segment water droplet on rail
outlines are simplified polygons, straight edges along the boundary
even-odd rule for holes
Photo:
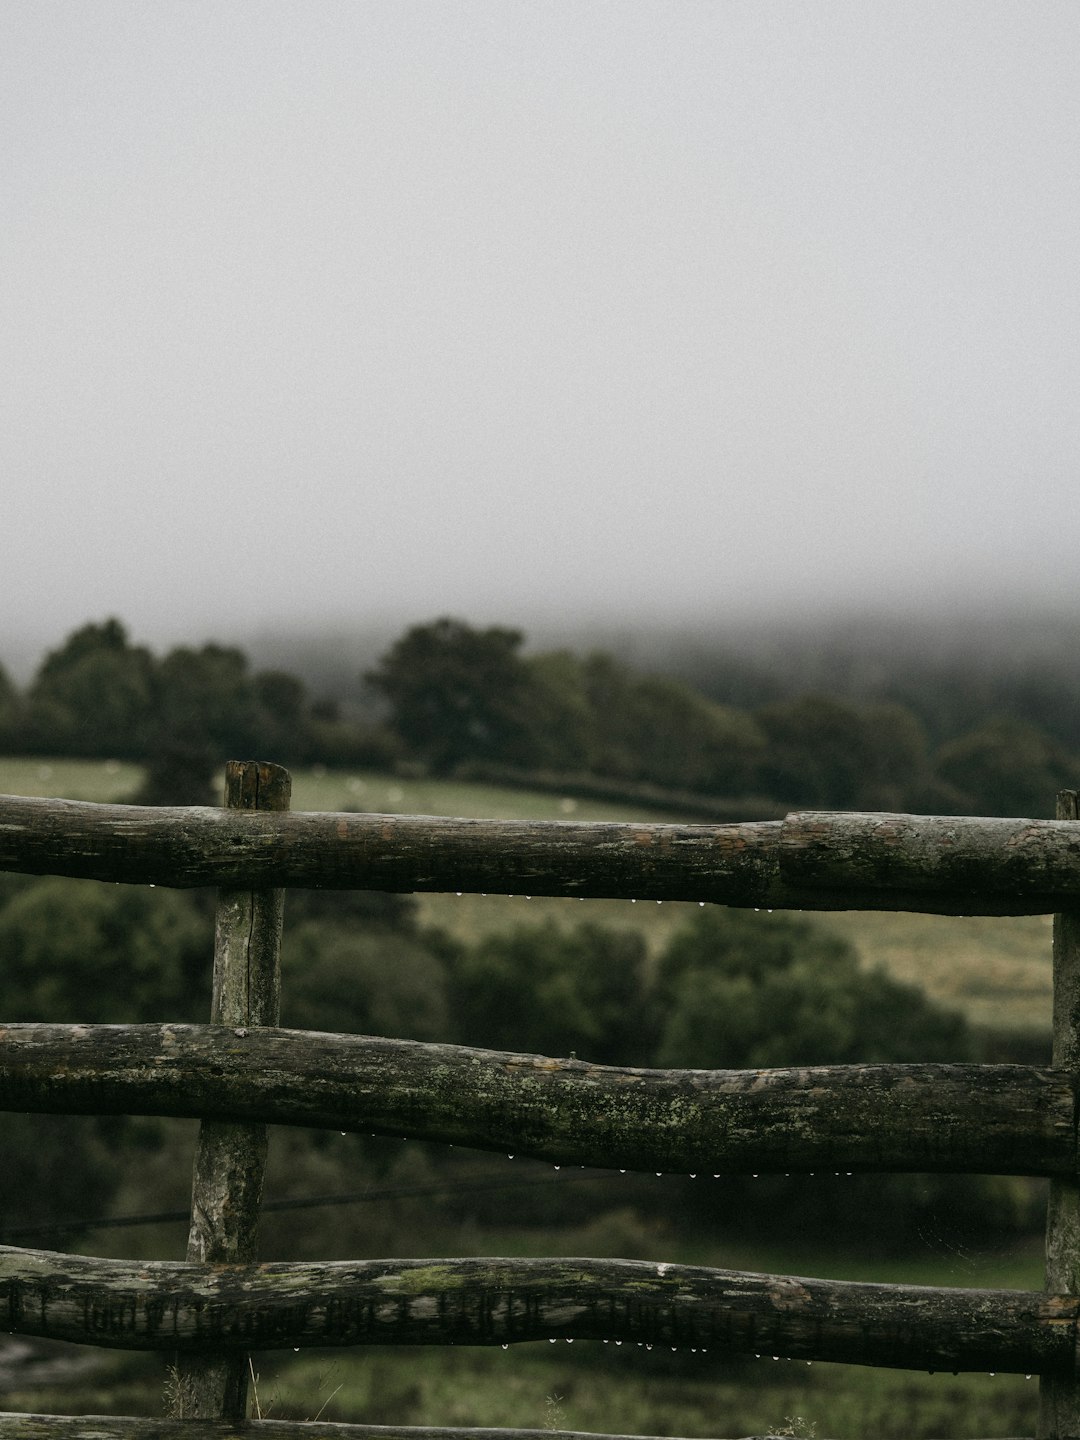
[[[504,1351],[507,1351],[509,1347],[507,1343],[503,1343],[500,1348]]]

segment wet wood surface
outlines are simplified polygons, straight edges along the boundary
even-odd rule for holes
[[[997,914],[1054,913],[1080,900],[1080,822],[817,812],[790,815],[786,820],[730,825],[626,824],[504,821],[320,812],[241,815],[221,809],[124,806],[0,796],[0,869],[179,887],[312,887],[692,900],[755,908],[916,910],[928,913]]]
[[[193,1166],[191,1215],[187,1260],[207,1264],[248,1263],[257,1259],[258,1220],[267,1153],[267,1125],[228,1118],[205,1118],[199,1129]],[[221,889],[217,897],[211,1019],[214,1024],[242,1028],[278,1025],[280,1017],[280,952],[285,891],[278,889]],[[247,1355],[192,1355],[177,1367],[173,1412],[193,1418],[244,1418],[247,1414],[249,1371]],[[291,776],[282,767],[256,762],[230,762],[226,770],[225,800],[227,809],[246,813],[287,811],[291,799]]]
[[[1080,1298],[1014,1291],[954,1289],[853,1283],[636,1261],[580,1259],[466,1259],[392,1260],[206,1267],[162,1262],[131,1262],[0,1247],[0,1324],[16,1333],[116,1348],[178,1351],[350,1346],[363,1344],[488,1346],[558,1339],[623,1341],[718,1351],[902,1368],[1046,1373],[1075,1367]]]
[[[739,1071],[655,1070],[596,1065],[580,1060],[319,1032],[215,1026],[82,1026],[16,1024],[0,1027],[0,1108],[22,1112],[151,1114],[292,1124],[434,1141],[572,1164],[680,1173],[839,1170],[1058,1175],[1073,1173],[1076,1161],[1076,1107],[1073,1080],[1059,1071],[1007,1065],[864,1065]]]

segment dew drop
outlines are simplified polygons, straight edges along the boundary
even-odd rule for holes
[[[568,1344],[573,1344],[574,1342],[573,1338],[568,1337],[566,1340],[567,1345]]]
[[[293,1347],[294,1353],[299,1353],[300,1347],[296,1346],[298,1347]]]
[[[697,1178],[697,1176],[696,1172],[690,1172],[689,1177],[690,1178]]]
[[[507,1343],[503,1343],[500,1348],[504,1351],[507,1351],[509,1347]]]
[[[555,1171],[559,1171],[561,1168],[561,1166],[557,1164],[553,1166],[553,1167]]]
[[[624,1342],[620,1339],[615,1341],[616,1346],[621,1346]]]
[[[514,1157],[514,1153],[508,1153],[507,1158],[511,1161]]]
[[[662,1173],[664,1172],[655,1172],[655,1173],[658,1178],[662,1178]]]

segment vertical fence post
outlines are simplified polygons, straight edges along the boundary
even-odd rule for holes
[[[1053,916],[1053,1066],[1073,1073],[1080,1071],[1080,906]],[[1075,1295],[1080,1293],[1080,1186],[1075,1176],[1051,1180],[1046,1235],[1046,1287],[1049,1292]],[[1080,1435],[1080,1378],[1074,1373],[1044,1376],[1040,1383],[1039,1440],[1057,1440]],[[1056,815],[1059,820],[1077,820],[1080,816],[1077,790],[1064,790],[1058,793]]]
[[[244,1263],[256,1259],[257,1225],[267,1147],[266,1125],[218,1121],[201,1122],[193,1172],[192,1207],[187,1260],[210,1265]],[[280,1023],[280,952],[284,890],[221,890],[217,902],[211,1023],[234,1027],[239,1034],[248,1027]],[[244,1419],[247,1412],[249,1358],[241,1353],[230,1358],[207,1353],[183,1361],[178,1367],[172,1398],[172,1412],[183,1419]],[[266,763],[229,761],[226,772],[225,807],[242,810],[288,810],[291,796],[290,772]]]

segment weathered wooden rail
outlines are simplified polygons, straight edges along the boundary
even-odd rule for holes
[[[289,813],[287,776],[275,766],[230,764],[226,809],[159,809],[0,797],[0,869],[134,883],[220,887],[211,1025],[0,1025],[0,1108],[28,1112],[184,1115],[201,1119],[187,1263],[140,1265],[0,1246],[0,1325],[14,1332],[122,1348],[165,1349],[180,1355],[179,1418],[0,1416],[0,1439],[77,1436],[105,1440],[222,1436],[525,1440],[542,1432],[246,1421],[246,1352],[253,1348],[366,1344],[511,1344],[551,1338],[624,1340],[907,1368],[1015,1371],[1042,1376],[1041,1438],[1080,1435],[1080,1214],[1077,1089],[1080,1059],[1080,829],[1074,793],[1065,792],[1056,821],[811,813],[750,825],[536,824],[387,816]],[[944,914],[1055,913],[1055,1046],[1052,1067],[945,1065],[807,1067],[759,1072],[650,1070],[395,1040],[280,1030],[276,1013],[282,891],[286,886],[467,891],[684,900],[757,908],[913,910]],[[1046,1293],[857,1284],[640,1262],[579,1259],[390,1261],[312,1265],[255,1263],[255,1233],[267,1123],[386,1133],[577,1163],[649,1171],[896,1171],[1033,1174],[1052,1177]]]

